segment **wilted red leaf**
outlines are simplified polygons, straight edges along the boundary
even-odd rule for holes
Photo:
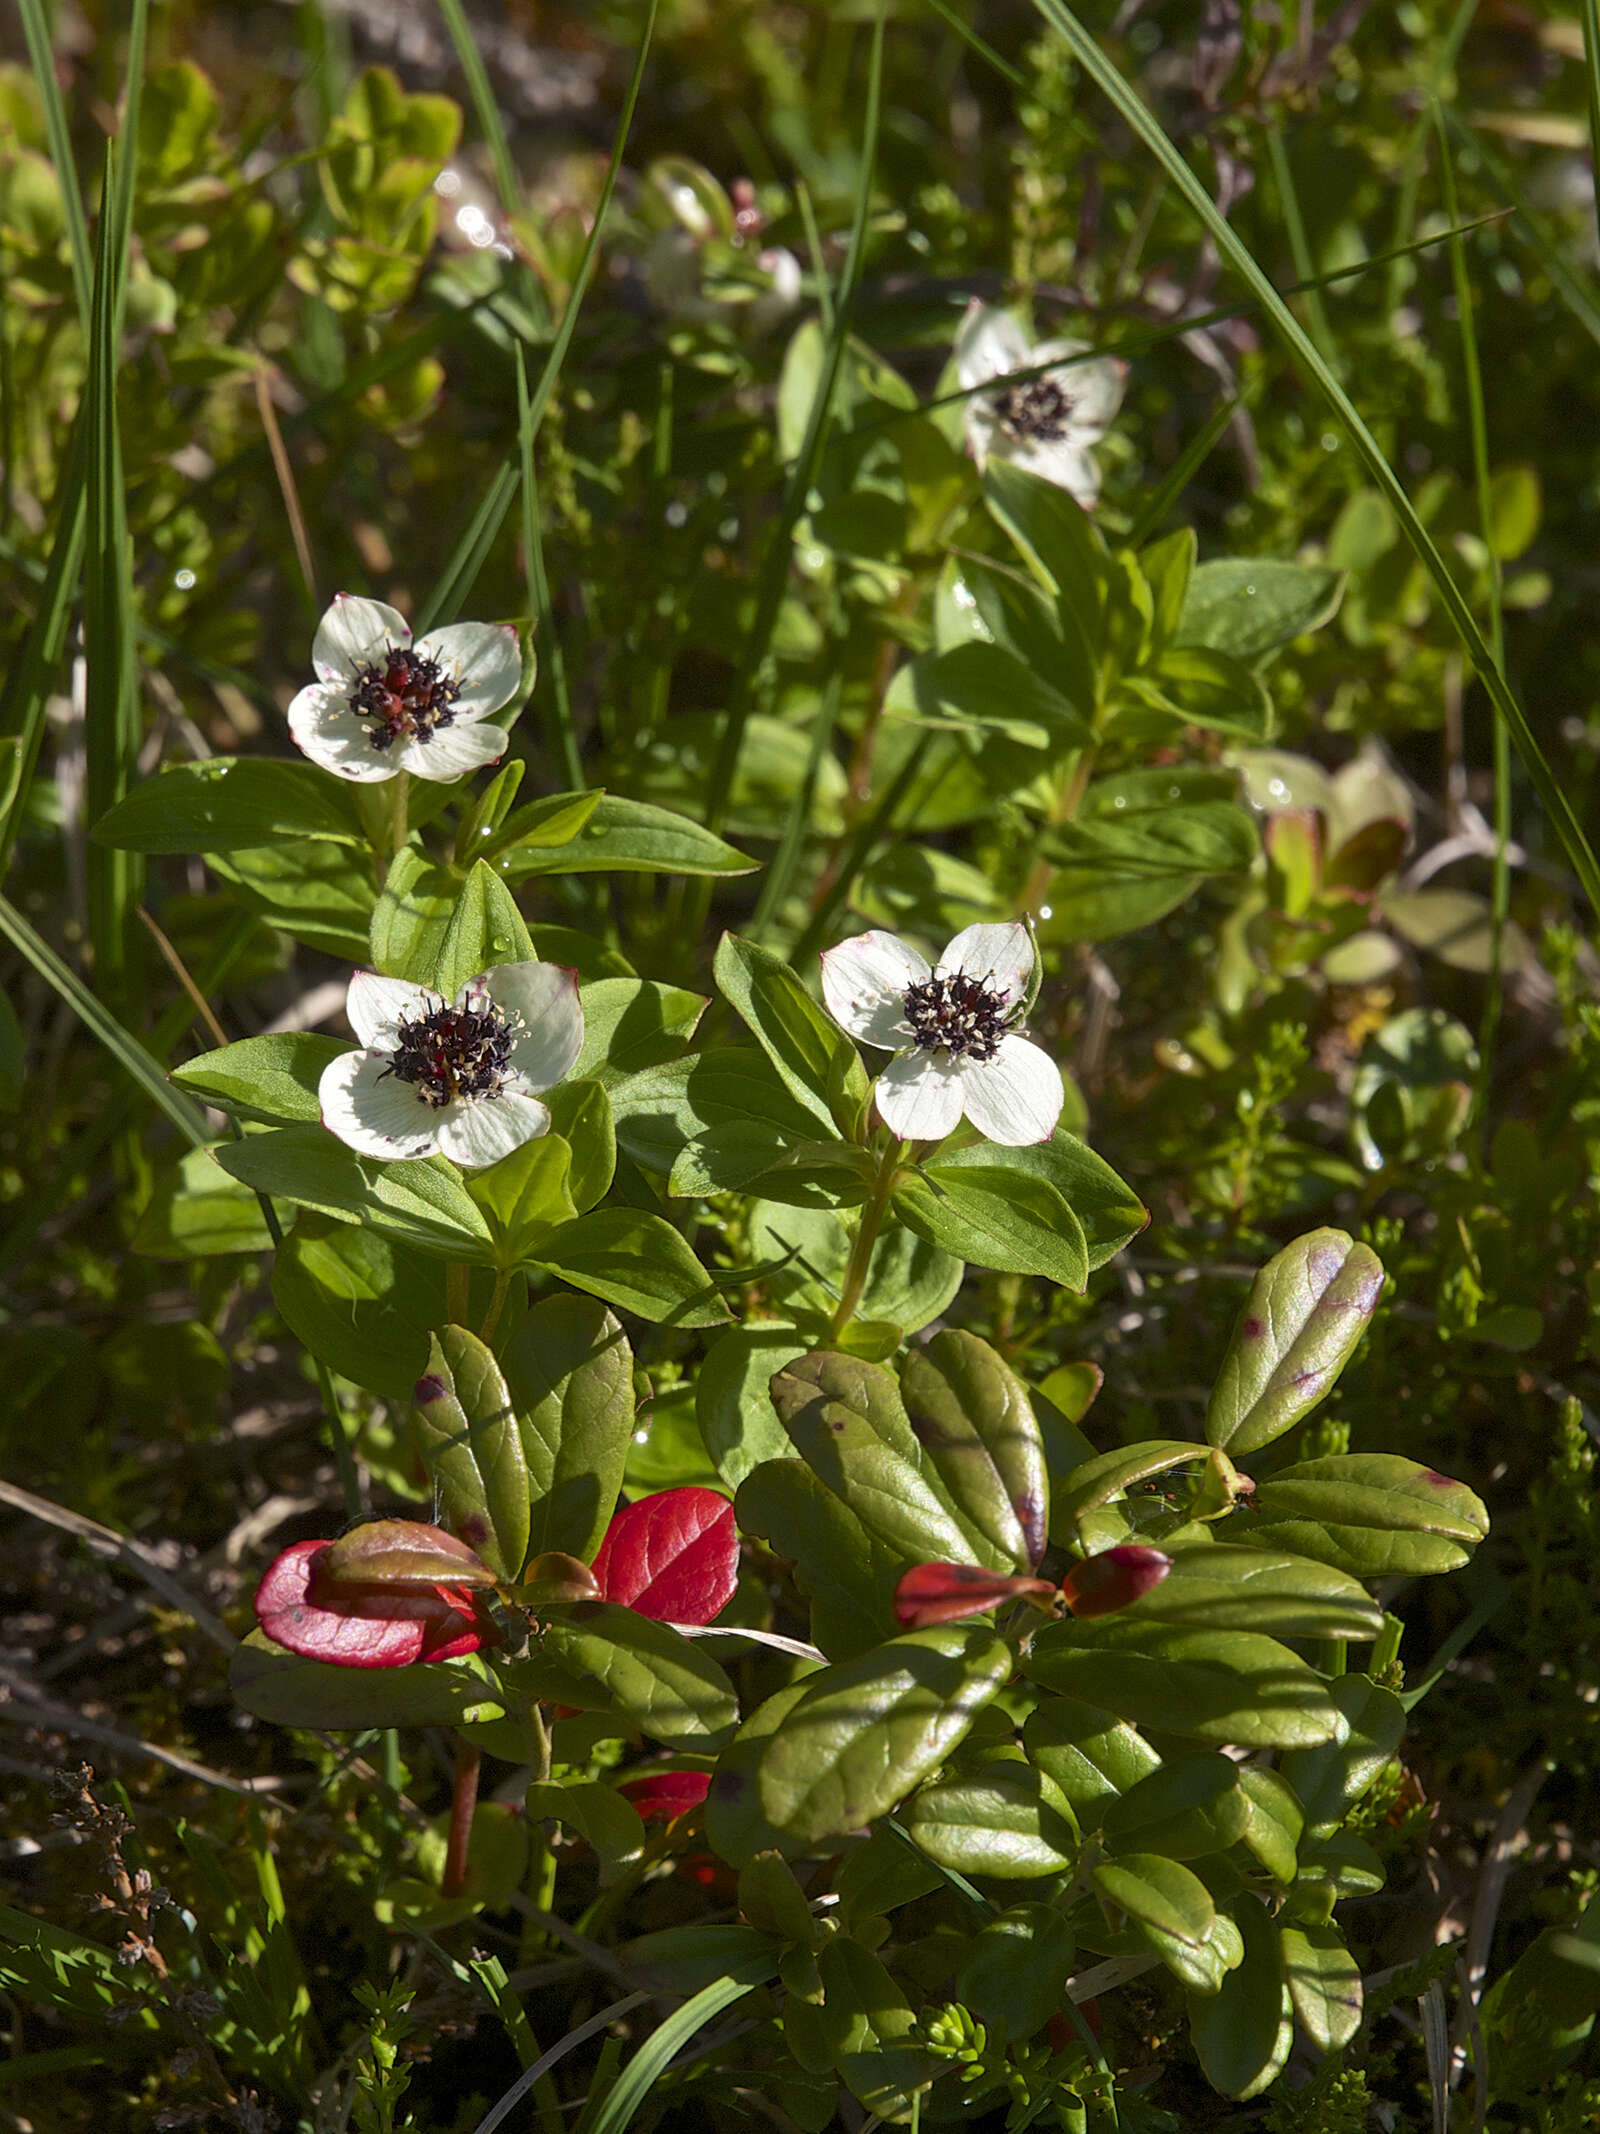
[[[1048,1580],[998,1572],[970,1564],[932,1562],[915,1566],[904,1574],[896,1587],[895,1615],[902,1628],[922,1628],[989,1610],[1017,1597],[1053,1595],[1056,1589]]]
[[[1128,1606],[1158,1585],[1169,1573],[1172,1559],[1159,1550],[1144,1545],[1124,1544],[1108,1549],[1078,1565],[1063,1582],[1062,1591],[1073,1617],[1084,1620],[1113,1612]]]
[[[618,1790],[633,1803],[643,1821],[671,1821],[702,1804],[709,1788],[711,1773],[703,1771],[683,1770],[666,1772],[624,1782]]]
[[[731,1599],[737,1583],[738,1543],[732,1504],[716,1491],[696,1486],[662,1491],[623,1508],[612,1519],[591,1566],[602,1598],[661,1622],[707,1625]]]
[[[258,1587],[254,1606],[263,1631],[278,1644],[301,1656],[341,1667],[388,1668],[462,1656],[493,1640],[492,1630],[474,1615],[472,1591],[465,1586],[391,1587],[329,1580],[324,1567],[330,1544],[315,1540],[294,1544],[273,1562]]]

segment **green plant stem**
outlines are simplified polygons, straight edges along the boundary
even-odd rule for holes
[[[454,1783],[446,1853],[441,1885],[441,1896],[447,1900],[460,1896],[465,1886],[470,1838],[478,1792],[482,1751],[474,1744],[458,1737]]]
[[[470,1308],[470,1271],[466,1264],[458,1261],[448,1261],[446,1267],[446,1309],[449,1322],[463,1327],[467,1325]]]
[[[409,838],[408,812],[410,773],[401,769],[391,782],[391,808],[389,830],[391,860],[403,850]]]
[[[508,1268],[501,1268],[496,1270],[493,1288],[480,1330],[480,1338],[486,1346],[492,1343],[510,1287],[513,1272]]]
[[[907,1145],[896,1137],[885,1151],[871,1192],[862,1209],[838,1305],[830,1323],[829,1337],[836,1341],[853,1318],[867,1287],[873,1253],[893,1196],[894,1187]]]

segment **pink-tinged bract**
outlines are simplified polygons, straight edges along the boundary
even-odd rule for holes
[[[737,1584],[738,1544],[732,1504],[716,1491],[699,1487],[684,1487],[656,1493],[616,1512],[591,1565],[602,1598],[659,1621],[693,1625],[709,1624],[732,1597]]]
[[[704,1771],[683,1770],[666,1772],[623,1782],[619,1790],[634,1806],[644,1821],[669,1822],[701,1806],[709,1789],[712,1774]]]
[[[303,1657],[341,1667],[390,1668],[463,1656],[497,1640],[492,1627],[477,1617],[471,1588],[461,1585],[391,1585],[333,1580],[325,1574],[329,1543],[313,1540],[294,1544],[272,1563],[256,1591],[255,1610],[264,1633],[276,1643]]]
[[[990,1570],[976,1565],[947,1562],[931,1562],[911,1567],[897,1583],[895,1598],[895,1617],[903,1629],[923,1628],[994,1609],[1008,1601],[1022,1597],[1053,1595],[1056,1589],[1048,1580]]]

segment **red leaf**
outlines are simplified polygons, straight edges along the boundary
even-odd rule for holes
[[[667,1822],[689,1812],[703,1803],[710,1785],[711,1773],[702,1771],[676,1770],[624,1782],[619,1789],[633,1804],[643,1820]]]
[[[475,1651],[493,1635],[472,1613],[472,1594],[465,1587],[394,1588],[336,1583],[325,1578],[328,1543],[312,1540],[293,1545],[273,1562],[258,1587],[254,1606],[263,1631],[278,1644],[303,1657],[338,1666],[384,1668],[405,1666],[421,1659],[445,1659]]]
[[[1062,1583],[1062,1592],[1074,1618],[1088,1619],[1120,1610],[1149,1592],[1169,1574],[1172,1559],[1159,1550],[1144,1545],[1126,1544],[1107,1549],[1077,1566]]]
[[[659,1621],[695,1625],[708,1624],[730,1600],[737,1584],[738,1544],[732,1504],[715,1490],[685,1486],[657,1493],[620,1510],[612,1519],[591,1566],[602,1598]]]
[[[1048,1580],[1002,1573],[971,1564],[933,1562],[915,1566],[904,1574],[896,1587],[895,1610],[897,1621],[905,1628],[920,1628],[994,1609],[1014,1597],[1053,1594],[1056,1589]]]

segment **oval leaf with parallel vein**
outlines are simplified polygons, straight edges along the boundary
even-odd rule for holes
[[[1331,1389],[1365,1329],[1381,1294],[1385,1273],[1375,1253],[1338,1230],[1324,1229],[1305,1235],[1277,1254],[1258,1274],[1236,1326],[1208,1408],[1205,1433],[1210,1444],[1225,1446],[1235,1458],[1268,1444],[1304,1418]]]
[[[912,1350],[902,1374],[902,1394],[913,1431],[960,1511],[1021,1571],[1038,1564],[1047,1540],[1048,1478],[1040,1432],[1026,1389],[993,1347],[968,1332],[945,1329],[923,1348]]]
[[[1382,1263],[1374,1251],[1337,1229],[1315,1229],[1270,1259],[1252,1283],[1205,1415],[1206,1443],[1225,1445],[1235,1460],[1293,1429],[1331,1389],[1372,1317],[1382,1290]]]
[[[1205,1631],[1134,1622],[1117,1615],[1102,1621],[1051,1626],[1038,1633],[1021,1667],[1032,1680],[1148,1728],[1221,1746],[1296,1747],[1345,1738],[1347,1724],[1322,1678],[1284,1644],[1254,1633]]]
[[[430,1339],[428,1368],[416,1386],[413,1415],[419,1443],[452,1529],[476,1550],[500,1578],[516,1580],[526,1557],[529,1534],[529,1474],[508,1390],[492,1352],[468,1330],[450,1324]]]
[[[904,1635],[808,1679],[804,1695],[787,1715],[759,1758],[758,1778],[761,1812],[776,1828],[809,1842],[859,1829],[896,1806],[953,1751],[1012,1671],[1011,1648],[992,1632],[947,1626]]]

